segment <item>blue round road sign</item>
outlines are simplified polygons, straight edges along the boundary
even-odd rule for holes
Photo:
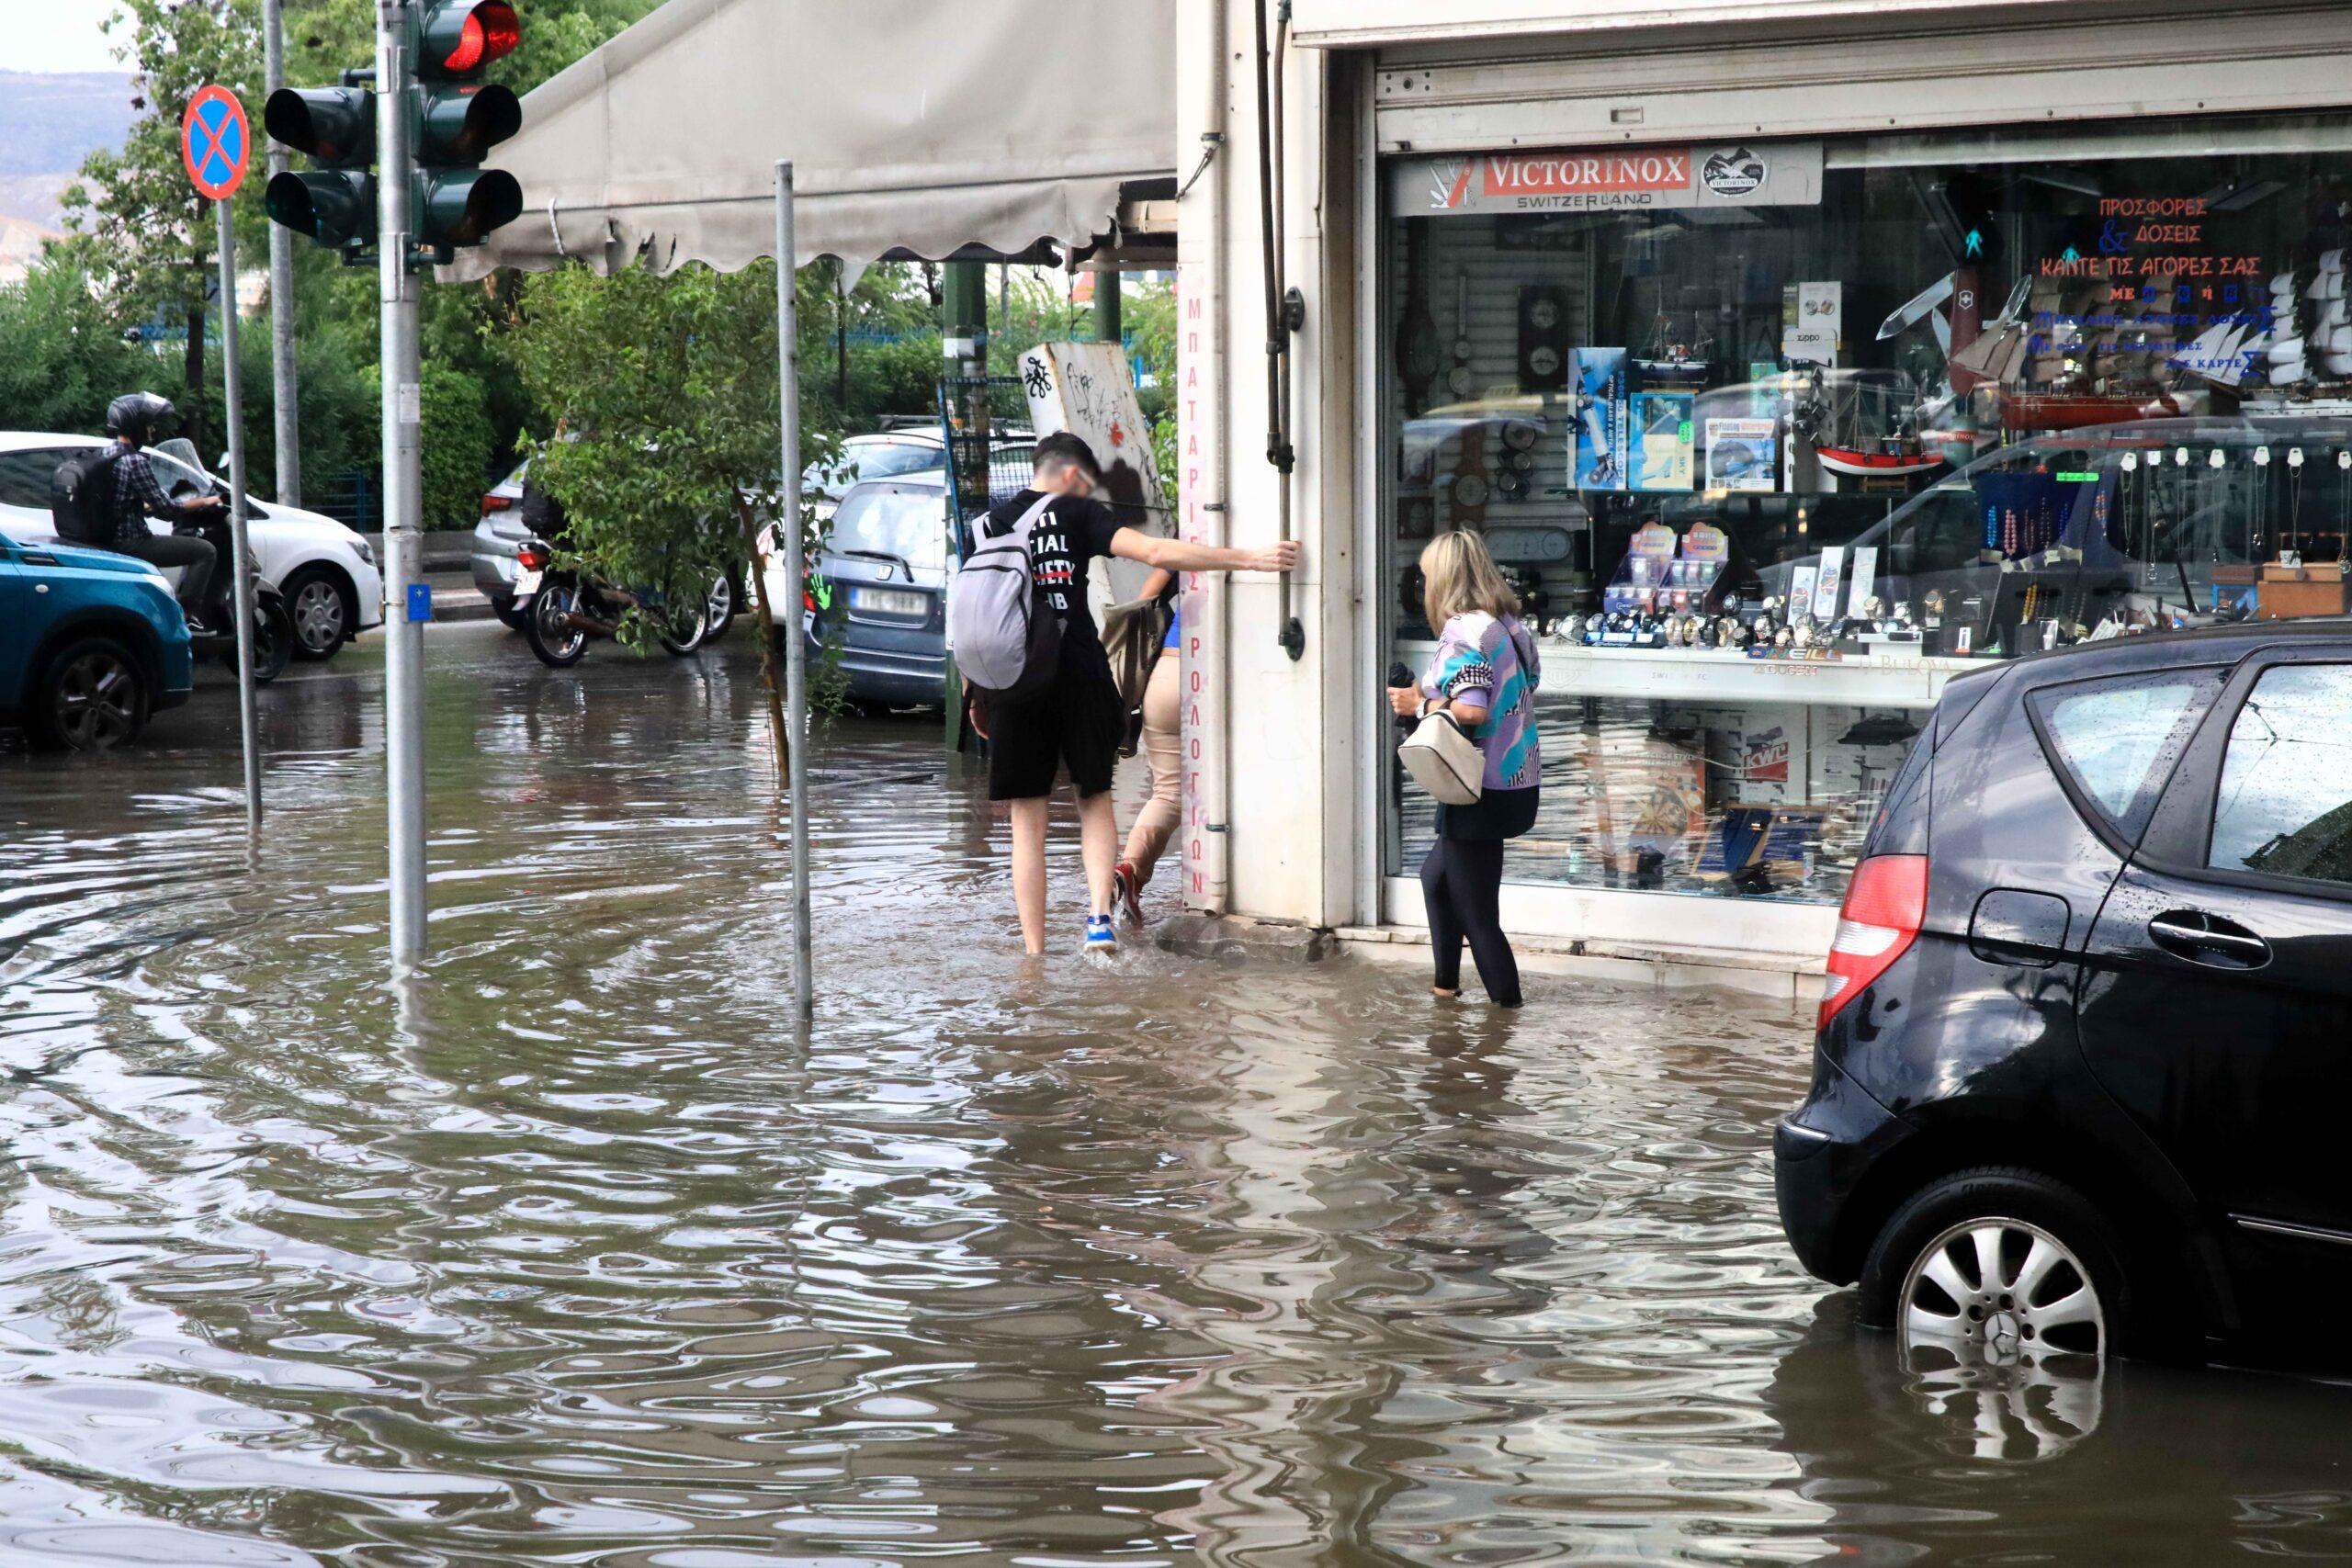
[[[192,97],[183,121],[183,160],[198,192],[211,200],[227,200],[236,192],[247,170],[252,152],[248,119],[239,99],[225,87],[208,85]]]

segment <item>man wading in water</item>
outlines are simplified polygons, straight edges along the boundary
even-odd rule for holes
[[[1087,951],[1114,951],[1118,942],[1110,916],[1117,841],[1109,791],[1125,716],[1088,601],[1089,562],[1096,557],[1115,557],[1173,571],[1294,570],[1299,557],[1295,541],[1256,550],[1207,547],[1149,535],[1120,523],[1110,507],[1093,498],[1102,473],[1085,441],[1065,431],[1037,441],[1033,486],[993,508],[978,529],[984,539],[1009,532],[1042,501],[1051,500],[1035,524],[1029,544],[1035,581],[1063,622],[1058,667],[1053,682],[1033,697],[1004,703],[974,702],[973,725],[989,742],[989,799],[1011,803],[1013,891],[1026,952],[1038,956],[1045,951],[1046,842],[1050,798],[1058,772],[1066,765],[1078,800],[1081,845],[1090,898],[1084,941]]]

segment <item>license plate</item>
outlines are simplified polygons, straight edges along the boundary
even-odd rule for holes
[[[924,594],[909,591],[854,586],[849,589],[849,604],[852,610],[907,617],[928,617],[931,600]]]
[[[540,586],[543,574],[537,570],[522,570],[517,573],[514,583],[514,594],[518,598],[535,593]]]

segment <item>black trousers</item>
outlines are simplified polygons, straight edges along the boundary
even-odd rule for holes
[[[163,569],[186,568],[175,594],[186,615],[192,619],[203,619],[206,592],[216,566],[217,553],[210,542],[193,536],[150,536],[143,539],[119,542],[111,547],[118,552],[132,556]]]
[[[1434,955],[1434,986],[1452,991],[1460,987],[1462,948],[1466,939],[1489,1000],[1503,1008],[1518,1008],[1523,1001],[1516,960],[1499,920],[1498,897],[1506,843],[1500,840],[1466,840],[1440,837],[1432,845],[1420,872]]]

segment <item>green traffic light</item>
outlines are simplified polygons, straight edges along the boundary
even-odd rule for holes
[[[265,204],[270,220],[331,248],[352,251],[373,243],[377,234],[377,185],[371,173],[340,170],[311,173],[284,173],[271,178],[265,191]]]
[[[439,173],[420,169],[413,186],[413,206],[419,246],[442,251],[479,244],[491,233],[521,217],[524,194],[514,175],[500,170],[458,170]]]

